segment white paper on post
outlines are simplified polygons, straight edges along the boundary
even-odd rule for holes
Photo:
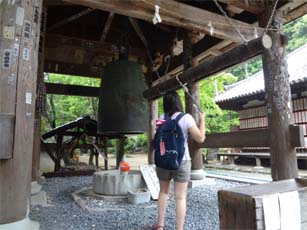
[[[263,197],[262,201],[263,205],[264,216],[265,228],[267,230],[275,230],[280,229],[280,209],[279,205],[278,194],[273,194],[275,195],[270,195]]]
[[[281,230],[300,230],[301,228],[301,222],[300,203],[298,191],[293,191],[291,192],[283,193],[279,194],[280,211],[281,215]]]

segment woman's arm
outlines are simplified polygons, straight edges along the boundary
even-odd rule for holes
[[[204,119],[205,114],[200,112],[199,111],[199,115],[200,119],[198,127],[196,125],[189,128],[188,130],[193,140],[199,143],[202,143],[205,139],[205,117]]]

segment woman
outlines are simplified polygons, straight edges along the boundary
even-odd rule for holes
[[[182,161],[178,170],[168,170],[157,167],[156,169],[158,178],[159,178],[160,190],[158,200],[158,223],[154,227],[154,229],[159,230],[164,230],[164,221],[167,204],[168,196],[170,188],[170,182],[172,178],[174,181],[174,193],[176,201],[176,230],[183,230],[186,211],[186,200],[188,181],[190,180],[191,164],[191,158],[189,153],[188,144],[188,133],[195,142],[202,143],[205,138],[204,113],[199,113],[200,120],[199,122],[199,126],[197,126],[195,120],[190,114],[186,114],[180,119],[178,123],[182,130],[185,140],[185,152]],[[171,119],[175,119],[183,110],[181,101],[179,95],[175,92],[170,92],[163,97],[163,107],[164,113],[169,115]],[[160,118],[164,119],[164,116]]]

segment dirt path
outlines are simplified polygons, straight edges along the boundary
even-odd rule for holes
[[[126,158],[126,160],[130,163],[131,167],[131,169],[139,169],[139,166],[142,164],[147,164],[148,162],[148,160],[147,153],[141,152],[135,152],[137,153],[133,153],[125,154]],[[109,159],[108,166],[109,164],[109,169],[111,169],[115,168],[116,164],[116,159],[115,155],[111,154],[109,155]],[[88,163],[89,156],[87,155],[81,155],[80,158],[80,162]],[[101,155],[100,157],[99,155],[99,167],[104,167],[104,160]]]

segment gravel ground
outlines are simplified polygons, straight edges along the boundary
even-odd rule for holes
[[[74,202],[71,194],[76,191],[84,187],[92,185],[92,177],[70,177],[68,178],[53,178],[47,179],[43,187],[47,194],[48,203],[52,206],[48,207],[32,206],[30,213],[30,219],[40,222],[40,230],[60,230],[72,229],[85,230],[89,229],[106,230],[116,230],[120,229],[131,230],[149,230],[152,225],[156,222],[157,214],[157,201],[152,201],[147,204],[143,204],[135,205],[127,203],[117,203],[99,200],[93,202],[92,207],[97,206],[97,211],[89,212],[83,209]],[[219,229],[218,209],[217,190],[225,188],[244,186],[247,184],[231,182],[216,179],[216,183],[212,185],[198,187],[188,190],[188,196],[187,213],[185,227],[186,230],[212,230]],[[175,201],[172,195],[169,200],[165,224],[166,229],[171,230],[175,229]]]

